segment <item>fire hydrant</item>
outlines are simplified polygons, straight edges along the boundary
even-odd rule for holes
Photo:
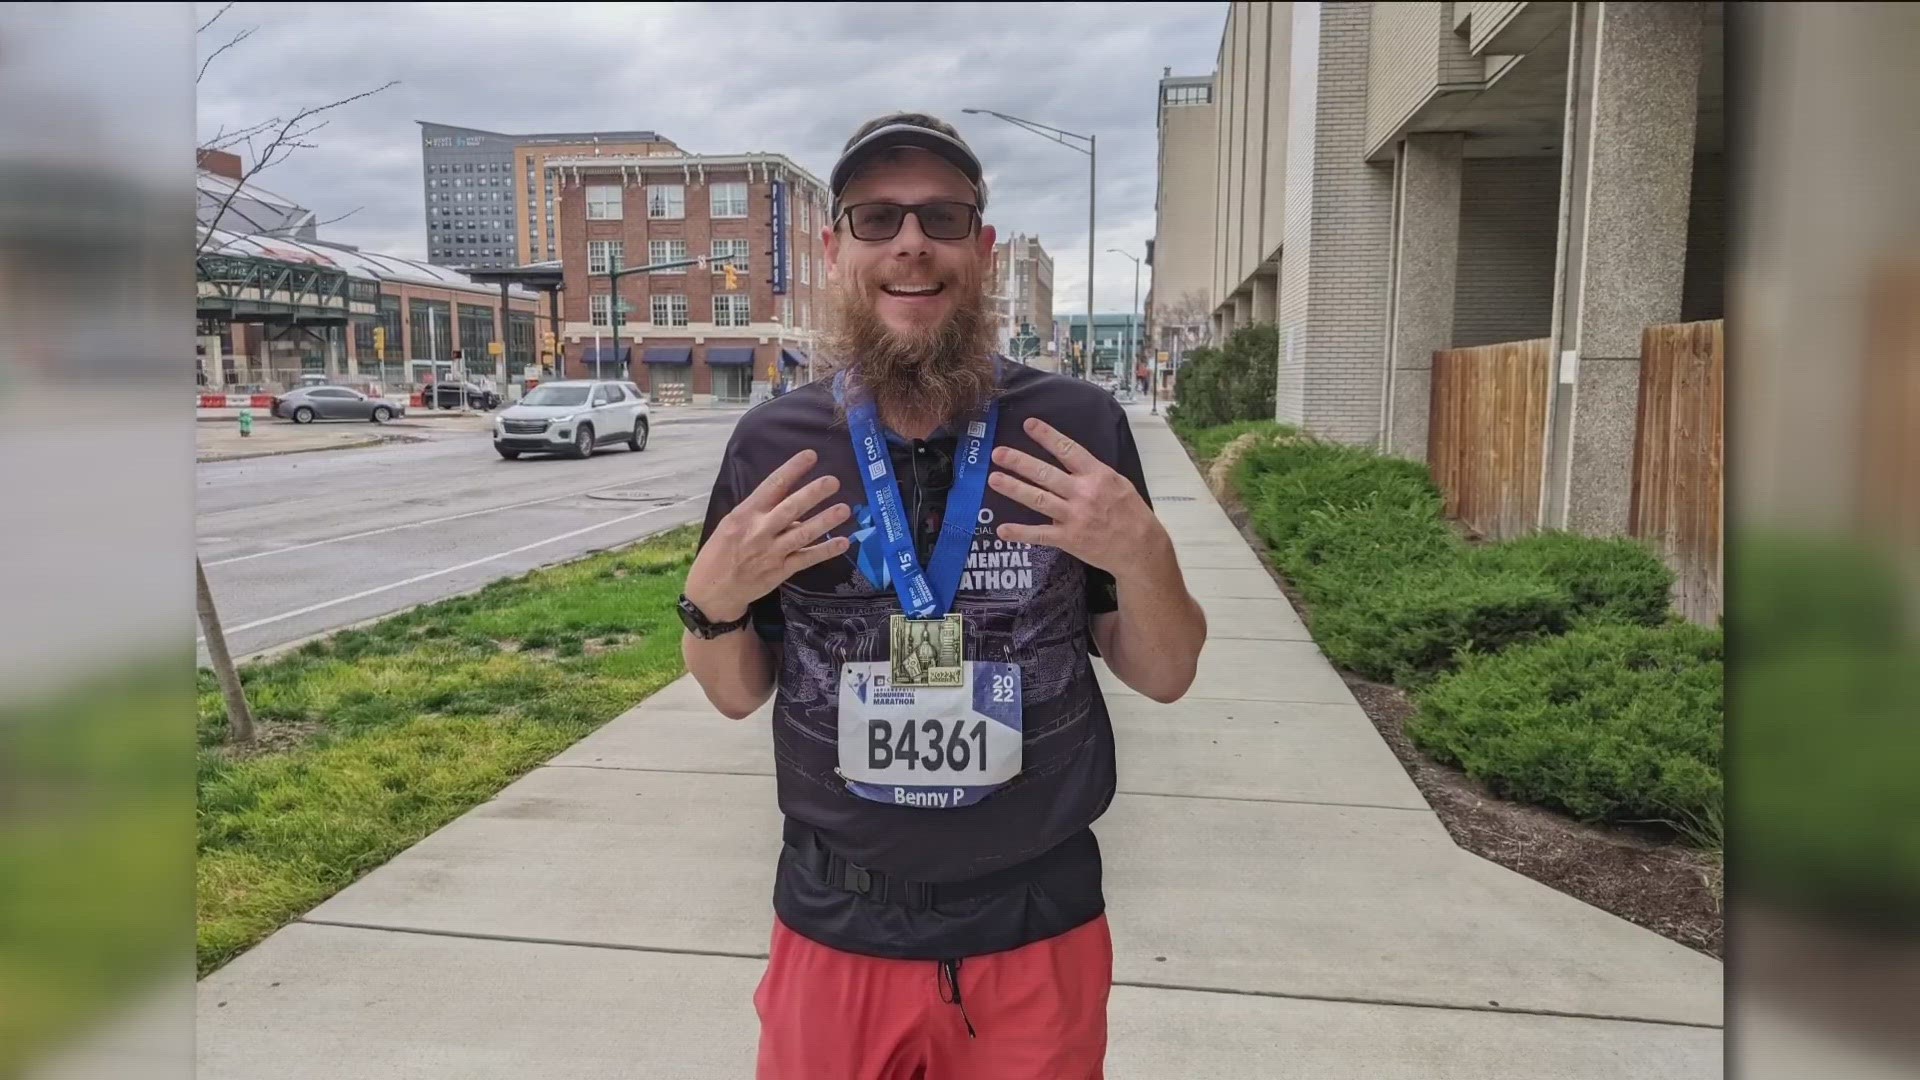
[[[253,425],[253,419],[251,407],[243,406],[239,414],[239,432],[242,437],[250,436]]]

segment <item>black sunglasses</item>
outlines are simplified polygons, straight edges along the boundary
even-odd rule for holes
[[[940,201],[918,204],[905,204],[878,202],[854,204],[841,211],[854,238],[863,241],[882,241],[894,239],[909,212],[918,220],[921,231],[929,239],[948,241],[965,239],[972,235],[979,209],[973,204],[955,201]]]

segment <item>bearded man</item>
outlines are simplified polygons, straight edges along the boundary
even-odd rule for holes
[[[712,492],[701,545],[680,600],[687,665],[719,712],[742,720],[774,696],[772,728],[785,842],[775,873],[770,961],[757,992],[760,1079],[1076,1080],[1102,1076],[1112,962],[1098,845],[1091,828],[1116,789],[1113,733],[1090,656],[1144,696],[1170,703],[1189,689],[1207,629],[1149,499],[1124,409],[1092,385],[1014,363],[996,353],[985,279],[995,245],[981,163],[948,123],[902,112],[867,122],[851,137],[831,175],[832,218],[823,233],[832,301],[821,345],[834,374],[748,411],[737,425]]]

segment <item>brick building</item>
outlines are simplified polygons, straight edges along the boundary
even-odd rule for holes
[[[789,386],[812,378],[811,349],[824,307],[825,259],[819,236],[827,221],[828,196],[824,183],[780,154],[756,153],[728,155],[555,156],[546,161],[556,194],[564,278],[562,336],[567,377],[629,377],[662,404],[749,400],[766,391],[774,378]],[[696,267],[624,277],[619,281],[620,323],[615,341],[607,269],[729,254],[744,262],[737,290],[728,290],[720,269]]]

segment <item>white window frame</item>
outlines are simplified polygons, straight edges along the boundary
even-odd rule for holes
[[[608,274],[612,269],[624,268],[624,240],[591,240],[588,244],[588,274]]]
[[[681,260],[688,258],[685,239],[671,238],[649,240],[649,264]],[[683,275],[686,271],[685,267],[654,271],[653,273],[665,275]]]
[[[750,301],[747,293],[718,293],[713,296],[713,312],[714,324],[718,327],[748,327],[751,322]]]
[[[683,327],[688,325],[687,295],[679,293],[657,293],[652,296],[650,303],[650,311],[653,326]]]
[[[623,198],[624,190],[620,184],[612,185],[586,185],[586,215],[588,220],[623,220]],[[613,192],[610,205],[608,192]]]
[[[782,324],[788,326],[793,326],[793,303],[791,295],[783,298],[783,313]]]
[[[710,217],[714,219],[742,219],[749,216],[749,183],[742,181],[715,182],[709,186],[710,204]],[[732,197],[736,188],[739,196],[737,205]]]
[[[801,284],[810,284],[812,259],[810,253],[803,255],[799,263],[799,280]]]
[[[590,324],[594,326],[611,326],[610,294],[597,293],[589,295],[589,308]]]
[[[711,243],[710,258],[717,259],[728,256],[733,256],[732,265],[738,274],[744,275],[749,269],[751,250],[751,242],[745,239],[713,239]],[[725,267],[715,262],[710,268],[714,275],[723,275]]]
[[[648,218],[655,220],[676,220],[685,218],[684,195],[684,185],[672,184],[655,184],[647,186],[648,200]]]

